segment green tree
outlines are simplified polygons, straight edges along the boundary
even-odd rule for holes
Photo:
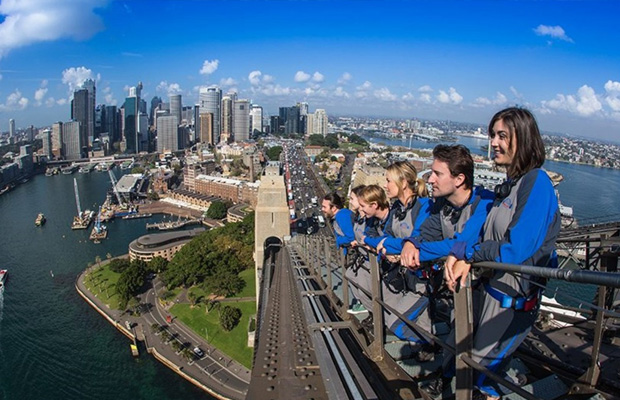
[[[109,267],[111,271],[116,273],[120,273],[129,267],[130,263],[131,262],[127,259],[115,259],[110,261],[109,266]]]
[[[226,217],[227,209],[227,207],[225,203],[220,201],[213,201],[209,207],[208,211],[207,212],[207,216],[208,218],[217,219],[222,219]]]
[[[339,143],[337,135],[333,134],[327,134],[325,138],[325,145],[326,145],[331,148],[336,149],[339,147]]]
[[[165,271],[168,265],[168,261],[164,258],[159,256],[155,256],[148,264],[148,270],[151,272],[155,273],[159,273]]]
[[[313,134],[309,136],[308,141],[310,145],[319,146],[326,146],[326,142],[324,137],[321,135],[317,134]]]
[[[239,323],[242,314],[239,308],[229,306],[225,306],[222,310],[219,317],[219,321],[222,328],[226,331],[230,331]]]
[[[283,149],[282,146],[276,146],[269,148],[267,151],[267,156],[270,160],[275,161],[279,160],[280,155]]]
[[[241,291],[245,285],[245,281],[237,275],[231,272],[226,271],[222,271],[213,276],[209,281],[209,285],[213,294],[217,296],[222,296],[229,297]]]
[[[138,167],[132,167],[131,172],[133,174],[143,174],[145,170],[143,167],[136,166]]]

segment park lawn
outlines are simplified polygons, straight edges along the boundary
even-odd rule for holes
[[[245,286],[240,293],[239,293],[234,297],[256,297],[256,289],[255,272],[254,268],[250,268],[243,271],[238,275],[246,282]]]
[[[251,369],[252,363],[253,349],[247,346],[247,332],[250,317],[256,314],[256,301],[249,302],[226,302],[220,303],[221,307],[228,305],[241,309],[242,315],[240,322],[234,329],[229,332],[224,331],[219,324],[219,314],[217,308],[213,309],[207,314],[205,312],[205,305],[201,304],[191,308],[189,304],[184,303],[176,304],[170,309],[171,313],[190,328],[196,333],[204,338],[215,347],[246,367]]]
[[[112,309],[120,309],[120,300],[115,287],[121,273],[116,273],[110,270],[107,263],[100,267],[92,270],[86,274],[84,282],[88,290]]]

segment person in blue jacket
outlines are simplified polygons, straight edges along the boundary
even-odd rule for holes
[[[428,182],[432,187],[433,207],[431,214],[422,224],[419,236],[406,238],[401,255],[401,264],[413,270],[419,278],[427,283],[427,295],[430,301],[429,307],[437,308],[437,293],[443,276],[438,263],[433,264],[429,263],[448,256],[455,242],[464,241],[472,245],[478,242],[486,218],[494,200],[494,193],[480,186],[474,187],[474,162],[469,150],[463,145],[437,145],[433,151],[433,161]],[[420,361],[430,361],[439,348],[435,346],[424,346],[415,356]],[[437,313],[431,311],[431,318]]]
[[[321,210],[325,217],[332,222],[332,226],[336,237],[336,244],[338,248],[348,245],[355,240],[355,237],[353,229],[353,214],[351,210],[344,208],[344,203],[342,198],[337,193],[333,192],[328,194],[322,199]],[[346,247],[342,250],[346,255]]]
[[[545,159],[545,148],[534,116],[526,109],[513,107],[501,111],[494,115],[489,124],[489,134],[495,163],[506,168],[507,180],[495,188],[496,199],[487,217],[481,241],[473,246],[462,240],[455,243],[445,264],[444,275],[447,286],[454,291],[458,283],[464,285],[472,263],[483,261],[549,267],[557,267],[555,244],[561,225],[558,201],[549,176],[541,168]],[[500,371],[505,365],[507,360],[528,334],[537,317],[541,293],[539,287],[533,284],[532,277],[513,274],[497,270],[481,271],[482,296],[480,309],[474,319],[474,338],[472,354],[475,361],[493,371]],[[500,388],[484,374],[478,374],[475,383],[482,395],[489,399],[497,399],[502,393]]]
[[[413,273],[400,265],[400,256],[405,238],[419,235],[421,226],[425,219],[430,215],[431,205],[425,183],[423,179],[418,178],[416,169],[409,161],[398,161],[387,167],[386,174],[386,182],[385,189],[388,199],[394,199],[380,236],[364,238],[364,244],[376,249],[378,253],[384,256],[381,265],[383,296],[384,302],[410,320],[415,321],[425,330],[431,330],[430,318],[427,313],[421,314],[428,302],[428,298],[421,295],[425,289],[425,284],[417,280]],[[384,322],[387,328],[401,339],[422,343],[427,341],[414,331],[395,314],[388,311],[384,315]],[[360,197],[360,207],[368,216],[370,211],[365,208],[369,206]]]

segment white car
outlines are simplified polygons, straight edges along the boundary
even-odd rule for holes
[[[193,350],[194,354],[198,357],[200,358],[204,357],[204,353],[199,347],[195,347]]]

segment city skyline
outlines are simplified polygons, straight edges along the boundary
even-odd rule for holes
[[[199,88],[215,85],[263,107],[266,116],[278,114],[278,108],[302,101],[309,103],[311,112],[324,108],[329,115],[378,116],[398,118],[442,119],[485,124],[497,110],[517,103],[534,111],[542,130],[593,139],[618,141],[620,114],[620,32],[613,27],[620,5],[612,1],[472,1],[468,2],[368,1],[204,1],[155,2],[88,0],[78,2],[49,0],[3,1],[0,5],[0,131],[8,131],[9,119],[15,119],[17,127],[44,126],[70,119],[70,101],[74,90],[86,79],[96,80],[97,104],[122,105],[130,87],[143,82],[143,98],[148,102],[155,95],[169,103],[171,95],[182,94],[184,106],[199,103]]]

